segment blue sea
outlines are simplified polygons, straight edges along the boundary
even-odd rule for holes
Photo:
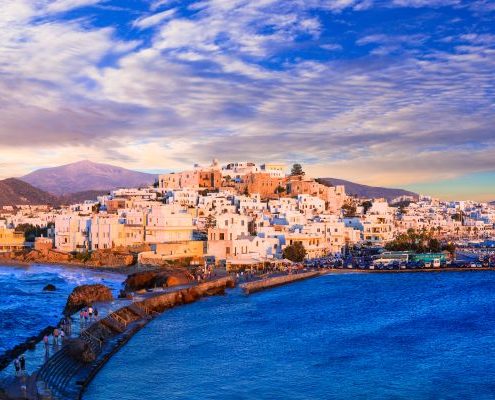
[[[0,354],[29,338],[36,335],[45,327],[59,322],[68,296],[73,289],[80,284],[93,283],[103,283],[117,291],[125,277],[119,274],[107,273],[88,270],[50,265],[50,266],[37,265],[21,267],[0,265]],[[43,287],[49,283],[54,284],[58,289],[54,292],[43,292]]]
[[[235,289],[224,296],[207,298],[196,303],[170,310],[154,320],[134,337],[99,373],[84,396],[84,400],[246,399],[495,399],[495,273],[487,272],[457,273],[337,274],[305,281],[248,296]]]

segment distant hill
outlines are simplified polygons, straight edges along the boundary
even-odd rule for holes
[[[107,164],[97,163],[85,160],[57,167],[40,169],[20,178],[18,178],[32,185],[45,191],[59,196],[81,192],[94,191],[107,191],[122,187],[135,187],[152,184],[155,181],[156,175],[134,171],[119,167]]]
[[[0,206],[19,205],[38,205],[49,204],[55,206],[59,204],[59,199],[55,196],[37,188],[25,182],[15,178],[9,178],[4,180],[0,180]]]
[[[364,185],[336,178],[319,178],[318,181],[323,184],[331,186],[344,185],[347,194],[363,198],[384,198],[390,201],[401,196],[412,196],[415,198],[419,198],[418,194],[413,192],[402,189],[387,188]]]
[[[87,200],[96,200],[98,196],[109,194],[110,190],[87,190],[89,191],[84,191],[70,194],[66,194],[59,197],[60,203],[64,205],[68,205],[75,204],[83,202]]]

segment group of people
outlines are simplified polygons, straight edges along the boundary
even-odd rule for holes
[[[206,266],[201,270],[197,271],[195,275],[195,278],[198,283],[202,282],[207,281],[215,277],[216,277],[216,273],[213,268],[212,266]]]
[[[15,359],[14,362],[15,374],[17,377],[21,377],[25,375],[26,367],[26,361],[24,355],[21,355],[21,356]]]
[[[83,324],[90,322],[91,322],[98,319],[99,312],[97,308],[95,307],[89,306],[89,307],[82,309],[79,313],[80,323]]]
[[[65,330],[62,328],[56,328],[53,330],[52,339],[53,337],[52,342],[53,346],[57,346],[63,343],[67,335],[66,334]],[[45,348],[45,350],[48,354],[50,342],[48,335],[44,335],[43,341]]]

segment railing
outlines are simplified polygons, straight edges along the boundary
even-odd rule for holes
[[[128,321],[116,313],[115,312],[111,314],[108,316],[114,319],[121,324],[126,328],[128,324]]]

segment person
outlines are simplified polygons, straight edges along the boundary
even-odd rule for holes
[[[20,362],[18,358],[17,357],[14,361],[15,373],[16,377],[19,376],[20,372]]]
[[[49,339],[47,335],[46,334],[43,338],[44,345],[45,347],[45,351],[48,352],[49,346]]]
[[[84,312],[84,318],[85,322],[87,322],[89,317],[89,314],[87,309],[85,309]]]
[[[80,322],[82,323],[83,321],[84,316],[84,312],[82,308],[79,313]]]
[[[19,360],[20,365],[21,375],[23,375],[25,374],[26,366],[26,362],[24,356],[25,355],[21,355],[21,356]]]
[[[53,332],[53,343],[54,345],[58,345],[59,330],[56,327]]]
[[[94,311],[94,313],[95,321],[98,317],[98,313],[99,313],[97,308],[95,306]]]
[[[61,341],[63,344],[65,337],[65,333],[64,329],[62,329],[60,331],[60,335]]]
[[[90,320],[92,320],[93,316],[93,307],[91,306],[89,306],[88,311],[88,315]]]

